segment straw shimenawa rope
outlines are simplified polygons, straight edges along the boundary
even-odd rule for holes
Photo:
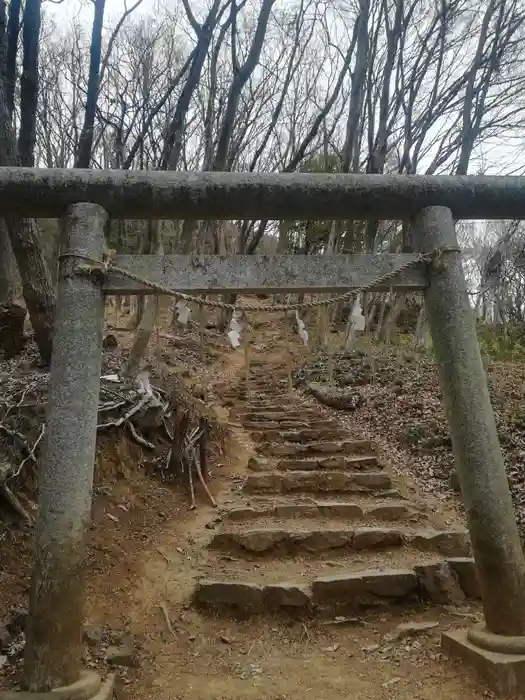
[[[112,263],[110,258],[103,260],[97,260],[73,251],[62,254],[60,259],[69,259],[74,258],[84,262],[74,269],[75,274],[84,275],[100,274],[104,277],[111,273],[122,276],[150,289],[154,293],[166,295],[189,302],[216,309],[248,311],[268,312],[291,311],[327,307],[350,298],[357,294],[368,291],[379,285],[383,285],[404,271],[421,263],[429,264],[435,261],[439,261],[445,252],[461,252],[458,247],[449,247],[437,250],[430,254],[420,254],[392,270],[378,277],[370,283],[329,298],[302,302],[293,304],[279,304],[262,306],[250,304],[234,305],[218,300],[212,300],[183,293],[150,281]]]

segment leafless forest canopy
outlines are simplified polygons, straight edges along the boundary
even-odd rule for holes
[[[206,0],[158,1],[154,6],[141,0],[130,0],[118,17],[103,0],[84,0],[83,20],[59,21],[60,0],[0,2],[2,81],[0,108],[1,163],[58,167],[239,171],[464,174],[518,174],[522,173],[525,82],[525,5],[517,0]],[[114,221],[112,233],[117,250],[254,253],[263,249],[302,254],[357,251],[395,251],[403,249],[406,222],[254,221],[217,222],[180,221],[151,226]],[[525,277],[523,273],[525,230],[520,222],[457,223],[474,304],[483,320],[504,324],[525,320]],[[52,247],[49,222],[8,220],[0,229],[0,301],[10,300],[18,273],[41,355],[48,356],[55,299],[54,286],[56,247]]]

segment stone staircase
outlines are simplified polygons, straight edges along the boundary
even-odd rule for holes
[[[321,409],[313,408],[298,396],[289,397],[285,367],[270,366],[262,360],[251,369],[250,398],[243,397],[243,386],[223,390],[223,400],[233,406],[231,416],[249,433],[258,453],[249,462],[247,476],[233,504],[222,509],[220,525],[209,543],[211,577],[198,581],[194,600],[199,609],[248,615],[280,611],[300,616],[323,615],[327,616],[354,615],[384,607],[433,604],[458,604],[478,596],[478,583],[467,530],[437,528],[431,512],[401,495],[402,487],[382,465],[373,442],[352,437],[333,419],[326,419]]]

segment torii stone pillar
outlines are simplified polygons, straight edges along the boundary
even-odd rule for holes
[[[30,601],[22,691],[9,691],[3,698],[46,697],[92,697],[101,691],[101,681],[96,673],[82,671],[81,665],[85,586],[85,555],[86,537],[90,519],[102,351],[104,304],[102,281],[95,276],[80,276],[74,273],[79,261],[67,254],[85,255],[98,260],[102,259],[107,213],[98,204],[82,203],[68,208],[65,226],[64,257],[61,261],[47,413],[46,450],[39,478],[39,510],[36,528],[36,547]]]
[[[525,561],[515,517],[477,337],[474,316],[468,298],[452,213],[445,207],[436,206],[424,209],[414,220],[412,242],[419,252],[445,251],[429,267],[430,284],[425,293],[429,324],[439,371],[457,471],[466,512],[479,579],[485,622],[482,627],[475,627],[459,635],[443,635],[443,645],[474,661],[497,691],[516,692],[519,685],[525,688]],[[486,657],[492,654],[524,654],[519,665],[510,668],[508,657],[500,663]]]

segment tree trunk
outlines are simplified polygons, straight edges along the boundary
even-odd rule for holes
[[[20,22],[21,0],[11,0],[9,8],[9,16],[7,28],[7,48],[5,58],[5,68],[3,68],[8,112],[12,116],[14,108],[14,100],[16,80],[16,70],[18,47],[18,43],[20,28]]]
[[[25,167],[34,167],[34,150],[36,139],[36,126],[39,78],[38,72],[39,54],[39,41],[41,17],[41,0],[26,0],[23,19],[23,70],[20,82],[20,128],[18,140],[18,153],[21,165]]]
[[[46,366],[51,362],[52,339],[56,300],[49,269],[40,246],[37,222],[33,219],[15,219],[7,218],[7,223],[11,244],[17,263],[21,278],[23,295],[30,317],[34,333],[34,338],[39,350],[42,363]]]
[[[11,302],[7,304],[0,304],[0,352],[5,359],[9,360],[17,356],[23,351],[26,340],[24,332],[24,323],[26,315],[26,309],[21,306]]]
[[[12,303],[14,294],[14,261],[8,231],[4,220],[0,220],[0,305]],[[0,0],[0,34],[1,54],[2,64],[0,68],[4,81],[7,83],[7,56],[9,49],[9,35],[6,31],[6,5],[5,0]],[[16,1],[10,2],[9,28],[16,11]]]
[[[78,150],[75,166],[77,168],[89,168],[91,160],[94,132],[94,126],[99,90],[101,51],[101,41],[102,29],[105,5],[105,0],[96,0],[95,5],[95,11],[93,24],[90,57],[90,64],[84,121],[82,130],[79,141]]]
[[[231,3],[232,15],[232,49],[233,79],[228,92],[224,113],[219,132],[215,156],[210,170],[219,171],[226,170],[227,160],[235,123],[235,117],[243,88],[252,75],[258,63],[266,35],[270,13],[276,0],[263,0],[261,6],[252,42],[245,61],[241,66],[237,61],[236,40],[237,25],[236,20],[236,2]]]
[[[392,336],[397,324],[397,321],[404,306],[405,296],[400,292],[394,292],[391,304],[388,314],[384,323],[382,340],[389,344],[392,343]]]
[[[172,170],[177,169],[183,145],[183,136],[187,113],[193,96],[201,80],[202,72],[219,15],[220,0],[214,0],[205,20],[202,25],[197,24],[187,3],[185,8],[190,22],[196,33],[197,38],[192,61],[190,65],[186,82],[179,96],[173,117],[170,123],[166,136],[161,159],[161,169]]]
[[[374,336],[376,341],[378,341],[382,338],[383,330],[383,326],[385,319],[387,308],[388,299],[392,300],[392,295],[388,293],[384,293],[382,297],[381,305],[379,313],[376,327]]]
[[[414,336],[414,348],[417,350],[422,350],[428,348],[430,340],[430,336],[429,331],[425,305],[422,303],[417,322],[416,329]]]
[[[123,375],[128,378],[136,376],[145,357],[150,339],[154,329],[158,314],[158,305],[159,297],[156,295],[146,295],[140,321],[133,344],[130,350],[129,356],[123,371]],[[148,222],[148,245],[150,252],[156,255],[163,255],[163,249],[160,222],[156,220]]]
[[[14,262],[12,250],[9,238],[9,233],[4,220],[0,219],[0,305],[11,303],[14,297]]]
[[[360,125],[365,94],[365,88],[369,46],[368,23],[370,11],[370,0],[360,0],[359,4],[360,8],[354,29],[354,33],[356,37],[356,53],[355,66],[351,79],[351,87],[344,148],[342,158],[342,172],[359,171],[359,149],[362,133]]]
[[[21,278],[24,298],[30,317],[43,365],[48,365],[51,358],[52,336],[55,307],[55,296],[48,267],[39,242],[37,225],[34,220],[7,218],[6,222],[12,248]],[[0,83],[0,166],[20,165],[20,160],[17,152],[15,136],[6,99],[5,85],[3,79]],[[26,8],[39,13],[40,2],[28,2]],[[40,24],[38,19],[29,18],[29,24],[33,29]],[[3,43],[0,65],[5,65],[5,43]],[[30,142],[31,136],[21,135],[21,142],[26,143]],[[20,121],[31,129],[29,117]],[[26,101],[26,108],[32,102]],[[32,58],[36,57],[33,51]]]

